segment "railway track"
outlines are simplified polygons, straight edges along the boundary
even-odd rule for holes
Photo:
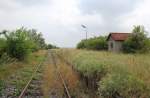
[[[18,98],[43,98],[43,93],[41,89],[42,82],[43,70],[42,66],[45,61],[44,59],[40,64],[37,65],[30,79],[25,86],[21,92]]]
[[[66,83],[64,78],[63,77],[61,72],[58,67],[59,65],[58,66],[56,57],[57,56],[55,52],[54,51],[50,51],[51,56],[53,65],[54,65],[57,75],[60,81],[63,85],[64,89],[64,94],[63,94],[65,98],[71,98],[71,96],[69,90],[67,86],[67,83]],[[52,98],[56,98],[55,95],[54,97],[52,93]],[[55,94],[57,93],[56,91]]]
[[[18,98],[43,98],[43,95],[41,91],[40,86],[42,84],[42,80],[41,82],[42,78],[41,80],[42,76],[41,74],[43,73],[38,69],[40,69],[40,65],[42,64],[39,64],[31,77],[31,78],[26,85],[22,91]]]
[[[43,72],[41,67],[43,66],[40,66],[44,63],[43,62],[38,65],[37,66],[30,79],[24,88],[21,92],[18,98],[44,98],[44,96],[40,86],[42,85],[42,79],[43,81],[42,76]],[[65,80],[62,75],[62,74],[59,69],[58,67],[59,65],[58,66],[57,59],[59,59],[55,56],[57,56],[54,51],[50,50],[49,49],[47,57],[47,61],[49,61],[50,58],[51,60],[51,62],[55,69],[56,74],[56,78],[57,77],[59,82],[63,85],[64,91],[64,92],[61,98],[71,98],[71,96]],[[60,98],[60,96],[57,96],[57,93],[60,93],[56,91],[58,90],[51,92],[52,93],[48,96],[51,98]],[[59,89],[58,87],[57,89]]]

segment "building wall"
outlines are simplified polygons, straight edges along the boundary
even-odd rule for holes
[[[113,40],[110,36],[110,39],[108,41],[108,51],[119,52],[123,51],[122,50],[122,45],[123,41],[117,41]]]
[[[110,39],[108,41],[108,51],[113,51],[115,49],[112,47],[111,46],[112,43],[114,46],[115,42],[110,36]]]

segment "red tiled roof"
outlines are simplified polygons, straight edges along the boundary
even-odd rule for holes
[[[108,41],[110,37],[114,40],[117,41],[122,41],[126,40],[131,33],[110,33],[107,39]]]

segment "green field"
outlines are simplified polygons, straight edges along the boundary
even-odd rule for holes
[[[67,49],[63,49],[56,52],[63,57],[69,62],[73,65],[74,69],[78,72],[87,85],[89,89],[95,90],[96,94],[99,96],[106,98],[115,98],[119,97],[124,98],[149,98],[150,96],[150,73],[149,75],[150,69],[150,54],[130,54],[114,53],[102,51],[91,51],[83,50]]]

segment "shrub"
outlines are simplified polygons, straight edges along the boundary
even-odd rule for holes
[[[103,77],[107,74],[107,65],[106,67],[105,63],[100,63],[98,59],[93,55],[90,55],[94,52],[85,52],[87,53],[83,53],[76,55],[75,56],[72,60],[73,66],[74,64],[74,69],[76,69],[76,70],[80,75],[82,81],[83,79],[84,84],[85,82],[86,87],[93,90],[93,94],[95,90],[96,91],[98,87],[97,82]]]
[[[77,48],[80,49],[84,49],[97,50],[106,50],[107,48],[107,46],[106,37],[101,36],[99,37],[91,38],[86,40],[82,40],[82,41],[78,43]]]
[[[40,49],[45,49],[46,48],[45,39],[43,37],[42,33],[38,33],[35,29],[30,29],[32,30],[27,30],[26,29],[27,35],[32,42],[34,42],[35,45],[33,50],[36,51]]]
[[[56,49],[59,48],[51,44],[48,44],[46,47],[46,49]]]
[[[92,59],[92,60],[90,59],[95,57],[93,56],[89,56],[89,54],[85,54],[85,57],[84,55],[80,55],[80,57],[75,58],[73,61],[74,65],[75,63],[75,68],[86,77],[94,77],[95,74],[101,74],[101,76],[105,75],[106,71],[107,71],[106,68],[105,64],[99,63],[100,62],[96,59],[97,60]],[[87,57],[88,56],[90,57]]]
[[[143,26],[135,26],[132,32],[133,32],[130,36],[123,44],[123,48],[124,52],[131,53],[144,52],[148,52],[150,49],[150,41],[147,37]]]
[[[27,29],[23,27],[22,28],[12,31],[3,30],[0,34],[3,34],[4,36],[4,38],[0,38],[0,58],[4,53],[9,54],[7,55],[13,58],[16,58],[20,60],[24,60],[30,52],[32,52],[36,51],[40,49],[44,49],[47,48],[45,41],[42,35],[42,33],[38,33],[35,29]],[[54,45],[53,48],[56,48]]]
[[[0,38],[0,58],[2,56],[6,49],[6,40],[2,38]]]
[[[9,32],[11,33],[8,35],[7,43],[7,47],[6,51],[9,56],[12,57],[16,58],[20,60],[24,60],[25,58],[31,50],[33,48],[31,48],[33,44],[32,45],[31,39],[30,41],[27,35],[26,30],[24,28],[20,28],[22,29],[19,29],[13,32]]]
[[[77,46],[78,49],[84,49],[86,47],[85,44],[86,41],[84,40],[80,40],[82,41],[78,43]]]
[[[99,93],[101,97],[108,98],[145,98],[149,96],[149,91],[148,87],[146,87],[145,83],[141,80],[137,78],[136,78],[132,75],[127,72],[123,71],[125,70],[118,69],[118,71],[116,72],[114,72],[110,74],[106,77],[103,78],[99,83]]]

